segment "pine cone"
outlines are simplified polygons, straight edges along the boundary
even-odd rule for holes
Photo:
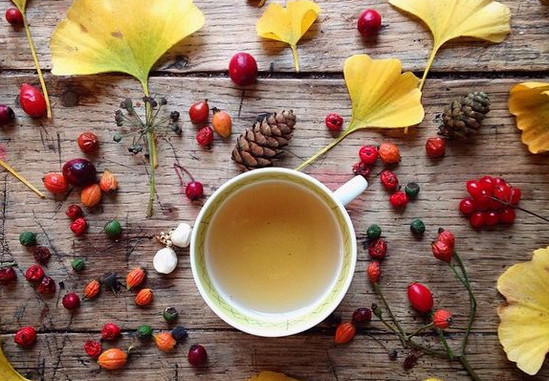
[[[275,113],[259,116],[252,128],[248,128],[238,139],[232,153],[232,159],[242,168],[246,170],[270,166],[272,165],[274,160],[278,158],[284,152],[283,147],[287,145],[291,137],[296,122],[296,118],[292,110],[279,113]]]
[[[481,122],[490,110],[490,101],[488,95],[483,92],[473,92],[464,97],[454,100],[444,111],[442,118],[443,124],[439,126],[439,134],[451,139],[458,138],[465,138],[477,132],[481,125]]]

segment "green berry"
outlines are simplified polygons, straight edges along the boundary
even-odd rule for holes
[[[406,185],[405,190],[406,195],[410,198],[416,198],[418,194],[420,191],[420,187],[417,183],[413,182],[411,182]]]
[[[79,258],[75,258],[71,263],[71,265],[74,271],[78,272],[82,271],[85,267],[85,263],[83,259]]]
[[[19,239],[21,245],[28,247],[37,245],[36,244],[36,234],[32,232],[24,232],[20,234]]]
[[[419,219],[416,219],[411,222],[410,227],[411,230],[414,235],[421,236],[425,231],[425,225],[423,221]]]
[[[377,239],[381,236],[382,232],[381,228],[376,224],[373,224],[369,226],[366,233],[368,238],[368,239],[373,240]]]
[[[142,325],[137,328],[136,336],[141,340],[144,340],[149,339],[152,335],[153,330],[152,330],[151,326],[147,325]]]
[[[120,222],[117,220],[112,220],[105,225],[104,230],[108,237],[111,238],[115,238],[119,237],[122,233],[122,228]]]
[[[163,312],[163,316],[166,321],[169,322],[176,320],[178,317],[178,311],[173,307],[167,307]]]
[[[119,142],[122,140],[122,135],[119,133],[115,133],[113,137],[113,141],[118,143]]]

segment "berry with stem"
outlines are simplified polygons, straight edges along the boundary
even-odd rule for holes
[[[203,195],[203,187],[202,183],[198,182],[194,178],[188,170],[182,166],[174,162],[174,169],[179,179],[180,187],[183,188],[184,184],[183,179],[181,175],[180,170],[187,174],[191,180],[185,187],[185,194],[188,199],[192,201],[201,198]]]
[[[189,118],[193,124],[205,124],[208,122],[209,114],[209,106],[206,98],[205,100],[196,102],[190,106],[189,111]]]
[[[381,271],[380,264],[378,261],[373,261],[371,262],[370,262],[367,268],[367,274],[369,281],[373,284],[378,283],[381,275]]]
[[[453,321],[453,316],[451,312],[447,310],[441,309],[437,310],[433,313],[432,319],[434,326],[440,329],[446,329],[448,328],[452,325]]]
[[[330,113],[326,116],[325,121],[325,123],[328,130],[334,132],[339,132],[342,128],[344,121],[342,117],[339,114],[335,113]]]
[[[257,63],[255,59],[252,55],[244,52],[239,52],[232,57],[229,63],[229,76],[232,81],[239,86],[246,86],[251,84],[255,82],[257,77],[258,71]]]
[[[382,23],[382,19],[380,14],[376,10],[372,9],[365,9],[360,15],[357,22],[357,29],[362,36],[366,37],[370,37],[378,34],[381,29]]]

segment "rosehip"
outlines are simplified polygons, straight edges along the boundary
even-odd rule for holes
[[[231,135],[232,127],[232,119],[229,113],[225,112],[227,111],[220,110],[214,107],[213,110],[212,122],[212,126],[213,130],[223,138],[227,138]]]
[[[433,299],[432,295],[430,291],[427,287],[422,284],[416,282],[409,285],[407,289],[407,295],[410,305],[420,313],[427,313],[431,311],[433,307]]]
[[[234,83],[240,86],[246,86],[255,82],[258,72],[257,62],[253,56],[247,53],[239,52],[232,57],[229,63],[229,76]]]
[[[14,342],[18,345],[24,348],[27,348],[33,345],[36,339],[36,330],[32,327],[28,326],[22,328],[17,331],[14,337]]]
[[[394,191],[398,188],[399,182],[398,177],[391,171],[387,169],[384,169],[380,174],[380,180],[382,184],[387,191]]]
[[[444,242],[440,240],[437,240],[432,243],[431,247],[434,257],[445,262],[449,263],[451,260],[453,254],[453,250],[449,245]]]
[[[362,323],[371,321],[372,317],[372,313],[371,309],[367,308],[358,308],[353,312],[352,317],[352,321],[355,323]]]
[[[372,9],[365,9],[360,15],[357,22],[357,29],[361,35],[367,37],[375,35],[381,30],[381,26],[382,22],[381,16],[376,10]]]
[[[203,124],[207,123],[209,115],[209,106],[206,99],[205,101],[200,101],[195,103],[190,106],[189,111],[189,117],[192,123],[197,124]]]
[[[46,189],[52,193],[56,194],[65,193],[68,189],[68,185],[64,176],[60,173],[47,173],[43,179],[43,183]]]
[[[46,114],[47,110],[46,102],[44,97],[40,90],[28,84],[23,83],[20,89],[19,100],[21,107],[26,114],[33,118],[39,118]]]
[[[337,132],[341,130],[344,122],[343,118],[338,114],[336,113],[331,113],[326,116],[325,121],[326,126],[329,130],[333,132]]]
[[[79,296],[75,293],[67,293],[62,299],[62,303],[65,308],[70,311],[77,309],[80,305],[80,300]]]
[[[189,348],[188,355],[188,361],[191,365],[195,366],[199,366],[203,364],[207,361],[207,353],[204,347],[200,345],[196,344],[194,344]]]
[[[399,191],[394,193],[394,194],[390,196],[390,202],[394,209],[404,209],[408,202],[408,197],[405,192],[401,191]]]
[[[203,195],[203,184],[197,181],[193,181],[189,183],[188,183],[185,189],[185,193],[187,198],[190,200],[195,200],[201,198]]]
[[[102,346],[100,342],[96,341],[87,341],[84,345],[84,349],[87,355],[93,358],[98,358],[102,352]]]
[[[67,208],[67,209],[65,213],[71,220],[75,220],[78,218],[83,216],[83,212],[80,206],[73,204]]]
[[[87,230],[88,229],[88,225],[87,221],[83,218],[79,217],[70,224],[70,228],[74,235],[79,236],[83,235]]]
[[[384,239],[380,238],[379,237],[378,239],[371,241],[369,245],[368,252],[371,258],[380,260],[384,258],[385,258],[387,251],[387,243]]]
[[[440,329],[446,329],[450,327],[453,321],[452,318],[452,313],[449,311],[441,309],[434,312],[433,315],[432,319],[434,326]]]
[[[19,9],[15,8],[8,8],[5,13],[5,17],[9,24],[15,27],[22,26],[24,23],[23,15]]]
[[[378,150],[375,146],[369,145],[367,146],[362,146],[359,150],[359,155],[361,162],[362,162],[368,165],[374,165],[377,160],[379,156]]]
[[[426,149],[427,156],[431,158],[440,158],[444,156],[445,155],[446,141],[446,140],[441,138],[435,137],[427,139],[425,147]]]
[[[37,292],[43,295],[46,295],[55,293],[56,288],[56,284],[54,280],[50,277],[45,275],[41,282],[38,286],[37,288]]]
[[[45,275],[44,271],[40,265],[31,265],[27,270],[25,274],[25,278],[30,282],[33,283],[37,283],[41,282]]]
[[[367,270],[367,274],[369,281],[373,284],[377,283],[379,281],[381,273],[380,263],[376,261],[372,261],[368,266]]]
[[[5,285],[10,283],[16,280],[16,273],[12,266],[8,266],[10,267],[4,267],[0,268],[0,285]]]
[[[443,242],[448,245],[451,249],[453,251],[455,247],[455,236],[451,231],[441,228],[440,227],[438,231],[438,235],[437,239]]]
[[[102,339],[108,341],[113,340],[117,338],[121,335],[121,331],[119,327],[115,324],[111,323],[106,323],[102,329],[101,332]]]
[[[214,138],[213,131],[210,127],[202,127],[198,132],[196,136],[196,140],[200,146],[210,146],[212,143]]]

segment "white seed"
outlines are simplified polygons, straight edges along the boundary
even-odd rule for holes
[[[174,271],[177,265],[178,261],[177,256],[174,250],[168,246],[164,248],[159,250],[155,255],[153,261],[153,265],[155,270],[160,273],[165,274],[169,274]]]
[[[192,229],[190,225],[186,223],[180,223],[177,227],[171,234],[170,239],[173,245],[183,248],[188,247],[190,243]]]

